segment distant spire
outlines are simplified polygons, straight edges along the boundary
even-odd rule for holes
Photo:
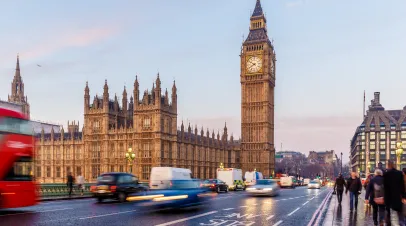
[[[252,15],[252,17],[261,16],[263,15],[263,11],[260,0],[257,0],[256,3],[254,11]]]
[[[17,55],[16,68],[15,77],[21,77],[20,72],[19,56],[19,55],[18,53]]]

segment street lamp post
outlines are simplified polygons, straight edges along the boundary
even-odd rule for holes
[[[399,140],[396,144],[396,150],[397,162],[397,166],[398,170],[401,170],[401,158],[403,153],[402,142],[400,141]]]
[[[224,169],[224,164],[222,163],[220,163],[220,168],[219,166],[220,169]]]
[[[133,153],[132,148],[129,148],[126,154],[125,155],[126,158],[129,164],[130,169],[130,173],[132,173],[132,170],[133,162],[135,158],[135,153]]]
[[[342,170],[342,163],[343,157],[343,153],[341,151],[341,172],[340,170],[341,174],[343,173]]]

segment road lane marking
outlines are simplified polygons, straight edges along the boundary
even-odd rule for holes
[[[317,218],[316,225],[319,225],[319,223],[321,219],[324,209],[326,209],[328,200],[330,200],[330,198],[332,195],[332,190],[328,195],[327,193],[327,197],[328,197],[325,202],[321,208],[319,212],[319,216]]]
[[[222,210],[227,210],[225,211],[230,210],[235,209],[233,208],[227,208]]]
[[[290,216],[294,213],[300,209],[299,207],[297,208],[293,211],[286,216]]]
[[[319,214],[320,210],[324,204],[325,204],[329,197],[330,196],[331,196],[332,191],[329,193],[328,193],[324,199],[319,207],[315,212],[312,217],[307,226],[311,226],[313,225],[317,215]]]
[[[308,201],[301,205],[303,206],[310,202],[310,200]]]
[[[277,226],[281,224],[283,221],[281,220],[279,221],[272,226]]]
[[[161,224],[157,225],[154,226],[166,226],[171,225],[182,222],[189,220],[198,218],[209,215],[219,212],[217,211],[210,211],[212,212],[208,212],[203,214],[201,214],[190,217],[177,220]]]
[[[81,220],[96,218],[108,216],[114,215],[127,213],[134,212],[137,210],[132,210],[130,211],[126,211],[113,213],[101,215],[98,215],[86,217],[78,218]]]
[[[16,213],[10,214],[0,215],[0,217],[7,216],[17,215],[30,214],[40,213],[51,212],[60,211],[65,210],[72,209],[74,208],[63,208],[61,209],[53,209],[49,210],[37,211],[31,211],[20,213]]]
[[[270,216],[265,219],[268,220],[269,220],[273,218],[275,216],[273,215]]]

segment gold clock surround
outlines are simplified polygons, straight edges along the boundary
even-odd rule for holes
[[[251,55],[246,57],[246,62],[245,69],[247,74],[251,74],[262,73],[263,71],[263,61],[262,56],[258,55]]]

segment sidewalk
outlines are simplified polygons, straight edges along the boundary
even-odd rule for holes
[[[339,207],[337,197],[335,194],[332,198],[323,224],[325,226],[355,226],[374,225],[372,217],[372,207],[367,206],[364,202],[365,193],[364,190],[359,197],[358,204],[358,208],[356,212],[354,211],[350,214],[349,201],[349,192],[346,196],[345,191],[343,194],[343,198],[342,203]]]
[[[90,195],[82,195],[84,196],[78,195],[73,195],[70,197],[69,198],[66,194],[66,196],[54,196],[42,197],[38,200],[41,202],[51,201],[62,200],[80,199],[84,199],[91,198],[93,197]]]

